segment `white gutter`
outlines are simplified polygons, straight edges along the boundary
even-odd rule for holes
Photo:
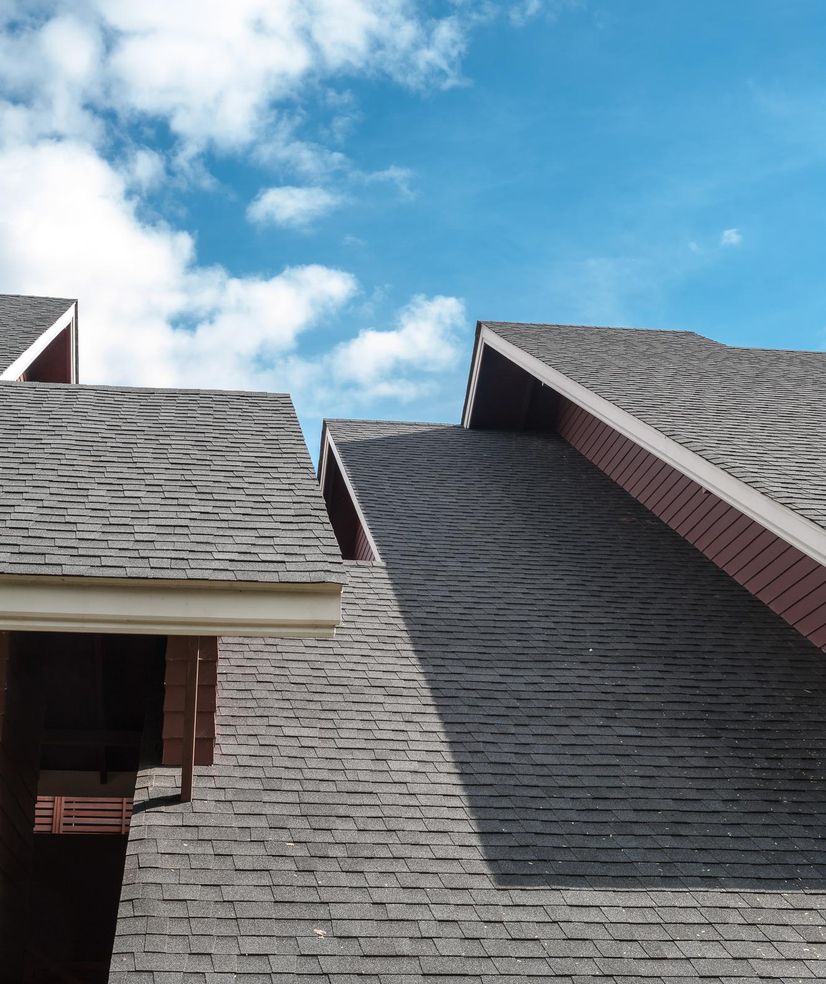
[[[336,583],[298,584],[188,581],[79,577],[5,577],[0,578],[0,631],[98,632],[136,634],[333,638],[341,617],[341,585]]]

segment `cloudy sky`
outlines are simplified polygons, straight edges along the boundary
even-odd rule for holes
[[[820,0],[513,0],[231,0],[77,0],[61,3],[0,1],[0,291],[71,296],[81,299],[82,381],[287,390],[293,394],[314,453],[322,415],[457,420],[475,319],[578,322],[693,329],[728,343],[813,348],[826,346],[826,5]]]

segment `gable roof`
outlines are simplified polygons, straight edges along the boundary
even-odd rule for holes
[[[0,575],[55,575],[235,582],[341,582],[341,561],[290,398],[282,394],[0,382]]]
[[[826,530],[826,472],[821,465],[826,458],[826,352],[804,352],[730,347],[689,332],[481,322],[478,331],[489,338],[498,338],[632,416],[729,475],[820,528]]]
[[[492,984],[531,979],[594,982],[721,980],[822,976],[814,957],[826,936],[822,818],[826,803],[826,669],[821,654],[556,436],[429,425],[339,421],[329,424],[385,563],[348,563],[342,625],[334,641],[221,640],[216,763],[198,774],[192,805],[164,804],[176,781],[167,769],[144,770],[133,820],[110,980],[217,984],[232,973],[242,980],[416,982],[438,978]]]
[[[36,342],[38,338],[58,321],[76,301],[73,299],[0,294],[0,376]]]

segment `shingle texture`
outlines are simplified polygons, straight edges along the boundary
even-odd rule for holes
[[[804,352],[730,347],[689,332],[494,323],[484,323],[498,335],[670,437],[742,481],[821,526],[826,525],[826,352]]]
[[[289,396],[275,394],[141,389],[8,382],[0,387],[0,574],[89,576],[271,582],[288,581],[309,582],[338,581],[342,577],[339,553]]]
[[[178,777],[159,769],[143,773],[129,847],[111,980],[116,984],[273,982],[509,984],[534,979],[579,984],[790,981],[826,978],[826,771],[826,666],[816,650],[558,438],[411,425],[335,424],[331,429],[387,565],[349,563],[342,627],[332,641],[222,640],[219,665],[216,766],[198,771],[193,804],[164,804]]]
[[[75,301],[62,298],[32,297],[15,295],[0,295],[0,374],[4,371],[68,310]]]

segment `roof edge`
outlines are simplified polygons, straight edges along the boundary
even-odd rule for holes
[[[78,380],[77,300],[72,300],[64,313],[48,328],[44,331],[4,370],[0,374],[0,381],[16,381],[34,361],[63,330],[69,328],[71,339],[71,371],[73,376],[70,385],[77,384]]]
[[[343,480],[376,562],[381,563],[382,559],[355,490],[342,458],[336,446],[326,419],[324,419],[322,429],[318,481],[323,494],[324,486],[329,460],[331,455],[338,467]]]
[[[619,407],[501,337],[483,323],[472,365],[469,398],[462,420],[463,426],[467,427],[470,419],[483,349],[488,346],[663,461],[667,463],[820,564],[826,566],[826,529],[763,493]]]

